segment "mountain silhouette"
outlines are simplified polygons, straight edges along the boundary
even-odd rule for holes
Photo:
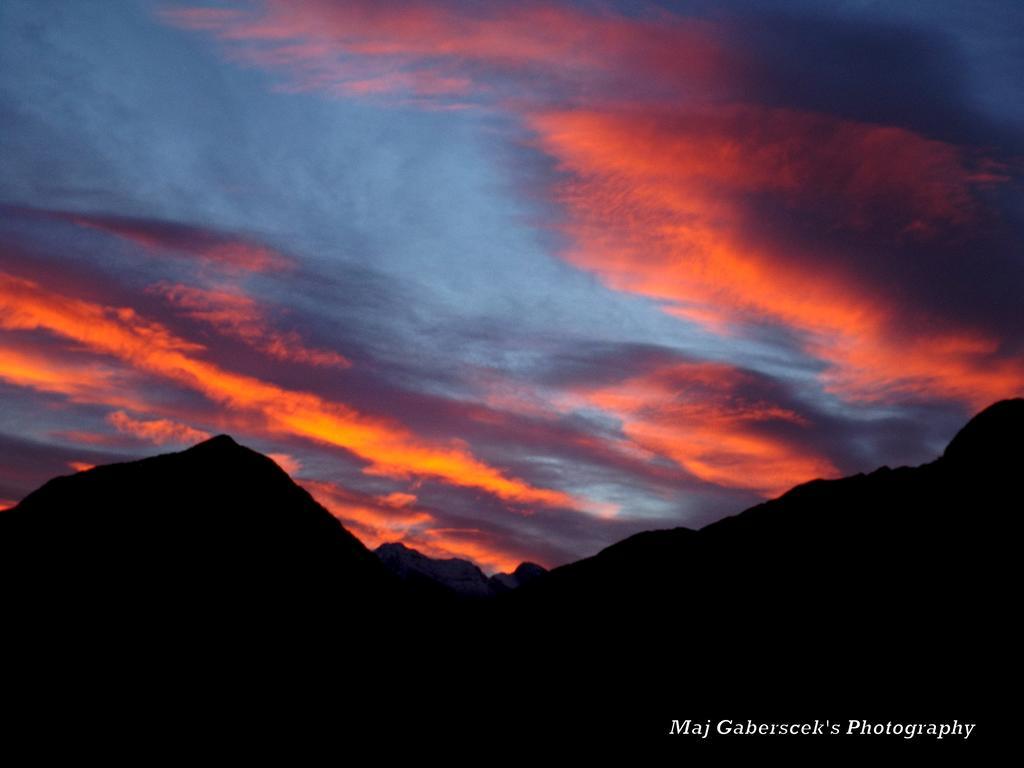
[[[545,575],[548,571],[540,565],[530,562],[522,562],[510,573],[498,573],[490,577],[490,582],[493,592],[500,594],[520,587],[533,582]]]
[[[374,551],[388,569],[412,589],[425,594],[435,593],[442,596],[473,598],[483,598],[492,596],[492,590],[487,577],[480,568],[470,561],[459,558],[436,559],[428,557],[417,550],[396,542],[383,544]]]
[[[128,463],[108,465],[51,480],[0,516],[0,558],[37,605],[52,601],[64,606],[101,610],[217,616],[237,611],[267,612],[276,607],[316,606],[331,611],[371,607],[399,597],[400,585],[369,550],[270,459],[222,434],[184,451]]]
[[[887,468],[836,480],[815,480],[736,515],[695,530],[683,528],[640,533],[583,560],[568,564],[499,599],[497,635],[528,627],[558,638],[558,672],[580,690],[589,690],[588,675],[597,667],[609,683],[592,695],[605,702],[609,693],[631,704],[615,711],[614,726],[652,734],[652,723],[683,700],[700,700],[700,710],[734,714],[742,690],[743,712],[833,714],[884,710],[930,715],[987,717],[990,734],[1007,718],[995,702],[991,681],[1004,679],[1016,655],[1007,607],[1020,601],[1015,572],[1016,520],[1022,511],[1021,470],[1024,463],[1024,399],[999,402],[976,416],[957,434],[941,458],[920,467]],[[602,719],[601,710],[586,709],[588,718]]]
[[[978,604],[966,598],[986,564],[976,558],[975,547],[989,547],[992,529],[1022,508],[1018,474],[1024,466],[1024,399],[1002,401],[980,413],[958,433],[940,459],[917,468],[882,469],[837,480],[816,480],[796,487],[780,497],[696,530],[684,528],[640,533],[603,550],[595,556],[557,568],[516,596],[522,601],[583,608],[598,602],[603,611],[616,602],[634,609],[665,600],[673,590],[699,580],[710,599],[740,588],[746,596],[760,596],[764,606],[770,593],[798,583],[805,594],[821,599],[822,617],[834,603],[846,615],[862,605],[874,615],[885,609],[901,622],[916,614],[929,615],[936,607],[928,593],[909,604],[883,585],[925,586],[944,603],[950,595],[963,596],[966,607]]]
[[[1016,519],[1020,512],[1024,399],[999,402],[973,418],[933,463],[804,484],[770,501],[697,530],[683,528],[639,533],[588,558],[546,572],[528,565],[516,572],[516,587],[483,600],[452,601],[395,575],[412,562],[438,584],[437,562],[393,546],[373,554],[270,460],[222,435],[185,451],[55,478],[0,516],[0,557],[10,622],[65,665],[148,670],[148,688],[228,677],[230,700],[305,700],[294,680],[318,681],[319,693],[359,703],[359,728],[449,729],[494,739],[510,728],[556,736],[568,729],[589,740],[662,739],[672,719],[726,717],[815,718],[869,716],[887,707],[893,717],[994,718],[991,682],[1005,678],[1013,658],[1009,625],[1018,598],[1013,570]],[[454,569],[484,590],[489,581],[467,561]],[[404,711],[397,726],[382,712]]]
[[[522,563],[511,573],[499,573],[489,577],[477,566],[470,561],[459,558],[432,558],[399,542],[382,544],[374,551],[389,570],[402,580],[409,589],[425,595],[433,595],[439,598],[449,597],[475,599],[488,598],[517,588],[538,578],[547,572],[545,568],[533,563]]]

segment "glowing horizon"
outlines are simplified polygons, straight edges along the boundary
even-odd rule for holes
[[[9,169],[0,183],[0,509],[57,473],[183,447],[224,431],[272,457],[369,546],[396,540],[435,556],[465,557],[494,572],[528,559],[549,567],[589,554],[640,529],[705,524],[806,481],[933,459],[967,416],[997,400],[1024,394],[1024,262],[1020,257],[1024,110],[1016,74],[1024,56],[1024,22],[1007,2],[1004,15],[976,14],[966,3],[824,10],[813,2],[420,2],[383,4],[359,0],[111,3],[92,15],[72,6],[51,14],[18,0],[2,12],[0,107]]]

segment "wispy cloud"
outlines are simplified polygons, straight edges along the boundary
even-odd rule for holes
[[[116,411],[107,416],[107,421],[120,432],[140,438],[158,445],[163,445],[169,443],[190,445],[208,439],[211,435],[207,432],[167,419],[135,419],[123,411]]]
[[[170,8],[161,17],[178,26],[213,33],[235,58],[289,75],[302,89],[386,92],[412,78],[458,80],[458,98],[470,98],[521,117],[535,147],[555,161],[558,175],[544,195],[565,213],[552,223],[572,240],[562,255],[576,266],[595,273],[616,290],[653,298],[668,312],[724,335],[743,334],[745,326],[781,325],[795,334],[804,355],[823,364],[819,380],[826,391],[851,401],[899,402],[942,397],[976,407],[1024,388],[1024,367],[1006,346],[998,328],[944,314],[940,303],[908,301],[907,270],[893,267],[874,274],[864,268],[865,252],[891,251],[895,261],[919,260],[923,244],[941,250],[989,227],[984,190],[1010,181],[1012,166],[985,147],[956,145],[906,127],[804,106],[805,96],[770,90],[773,66],[784,78],[789,55],[767,46],[735,17],[697,18],[649,7],[629,14],[612,4],[519,3],[470,8],[460,3],[306,3],[298,13],[286,3],[271,2],[227,12],[198,8]],[[764,16],[782,35],[799,33],[800,26]],[[932,279],[941,283],[970,277],[962,266]],[[760,103],[754,84],[772,97],[773,103]],[[359,89],[358,82],[379,82],[379,87]]]
[[[701,479],[721,486],[748,489],[766,496],[774,496],[810,478],[837,476],[838,471],[829,460],[799,441],[800,433],[808,425],[806,419],[798,413],[757,394],[757,376],[725,364],[677,362],[610,385],[583,389],[576,394],[584,403],[620,418],[625,436],[641,450],[670,460]]]
[[[237,338],[255,349],[277,360],[326,367],[347,368],[352,365],[346,357],[334,351],[312,348],[306,345],[297,331],[282,331],[273,327],[266,316],[266,309],[250,296],[231,286],[210,289],[187,285],[161,283],[151,289],[188,317],[210,325],[226,336]]]
[[[109,355],[147,373],[160,376],[197,391],[226,408],[254,413],[266,420],[267,430],[297,435],[345,449],[367,461],[366,473],[397,477],[430,476],[455,484],[478,488],[512,502],[577,508],[585,503],[562,492],[534,487],[476,459],[464,446],[455,443],[438,444],[418,439],[399,424],[361,414],[340,403],[329,402],[309,393],[288,390],[250,376],[236,374],[193,354],[202,348],[177,337],[164,328],[141,317],[129,308],[103,306],[53,293],[35,283],[0,273],[0,327],[10,330],[44,330],[87,346],[95,353]]]
[[[820,376],[827,389],[850,399],[952,398],[979,407],[1024,387],[1024,367],[1016,356],[1000,354],[1000,339],[990,331],[960,324],[957,319],[905,304],[888,287],[860,274],[855,266],[821,251],[822,244],[772,236],[752,195],[771,194],[773,207],[803,207],[808,223],[824,220],[825,231],[883,227],[900,239],[954,237],[974,214],[973,171],[957,148],[901,130],[788,112],[728,108],[707,113],[549,113],[532,119],[542,145],[569,176],[554,193],[571,214],[566,227],[575,242],[565,255],[575,264],[594,271],[615,288],[662,301],[665,310],[725,334],[742,333],[744,325],[781,324],[798,333],[807,354],[828,364]]]
[[[487,571],[511,571],[523,560],[521,554],[512,550],[494,535],[477,528],[447,528],[434,511],[417,505],[415,496],[397,493],[382,497],[373,497],[333,483],[305,480],[305,484],[317,499],[347,527],[355,532],[367,546],[374,548],[384,543],[401,542],[431,557],[442,558],[458,557],[474,561]]]
[[[272,456],[369,544],[399,539],[432,555],[468,557],[497,570],[530,558],[552,566],[647,527],[705,523],[804,480],[929,459],[971,410],[1024,390],[1020,190],[1024,152],[1017,92],[1024,30],[997,29],[967,3],[917,4],[634,3],[623,0],[218,2],[202,8],[183,2],[48,14],[36,3],[15,4],[0,74],[0,104],[11,161],[0,186],[0,497],[12,500],[73,463],[120,461],[224,431]]]
[[[50,219],[70,223],[83,228],[104,233],[133,244],[153,255],[167,255],[194,259],[210,267],[230,273],[251,272],[274,272],[291,268],[294,264],[291,259],[254,239],[224,232],[207,227],[159,219],[143,218],[104,213],[79,212],[55,209],[38,209],[7,206],[9,210],[23,217]]]
[[[314,0],[301,6],[275,0],[229,11],[199,7],[169,7],[160,14],[165,21],[184,28],[212,33],[223,42],[229,55],[238,61],[286,74],[286,88],[354,95],[396,94],[424,97],[439,103],[456,103],[459,98],[484,96],[517,96],[495,78],[544,76],[546,81],[532,83],[533,93],[563,93],[595,78],[622,86],[632,75],[663,80],[721,81],[727,62],[709,24],[657,12],[629,19],[613,11],[576,8],[570,4],[533,1],[472,6],[456,2],[408,2],[396,7],[362,0],[343,3]]]

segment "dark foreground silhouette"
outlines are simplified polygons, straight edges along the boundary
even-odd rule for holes
[[[115,717],[131,719],[134,734],[184,718],[183,732],[214,722],[221,733],[233,722],[327,722],[331,728],[398,741],[429,737],[441,743],[518,742],[545,735],[578,749],[613,742],[673,752],[722,740],[667,735],[674,720],[758,719],[769,722],[861,718],[899,722],[959,719],[977,723],[973,744],[994,736],[1011,719],[1003,699],[1016,673],[1016,519],[1022,508],[1024,399],[999,402],[974,418],[932,464],[804,484],[776,499],[696,531],[682,528],[644,533],[485,600],[449,600],[444,590],[410,589],[270,460],[222,436],[181,452],[56,478],[0,516],[0,550],[11,661],[43,690],[106,690]],[[908,739],[849,736],[843,744],[912,748]],[[732,738],[733,743],[776,745],[779,739]],[[948,752],[968,745],[951,739],[939,745]]]

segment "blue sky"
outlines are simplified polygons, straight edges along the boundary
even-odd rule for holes
[[[176,2],[12,2],[0,9],[0,501],[9,505],[56,473],[185,446],[220,431],[273,455],[368,545],[399,539],[434,556],[465,556],[494,571],[528,558],[550,566],[580,557],[640,529],[706,523],[806,480],[931,459],[971,412],[1022,390],[1021,306],[1022,17],[1015,3],[494,3],[237,2],[200,7]]]

